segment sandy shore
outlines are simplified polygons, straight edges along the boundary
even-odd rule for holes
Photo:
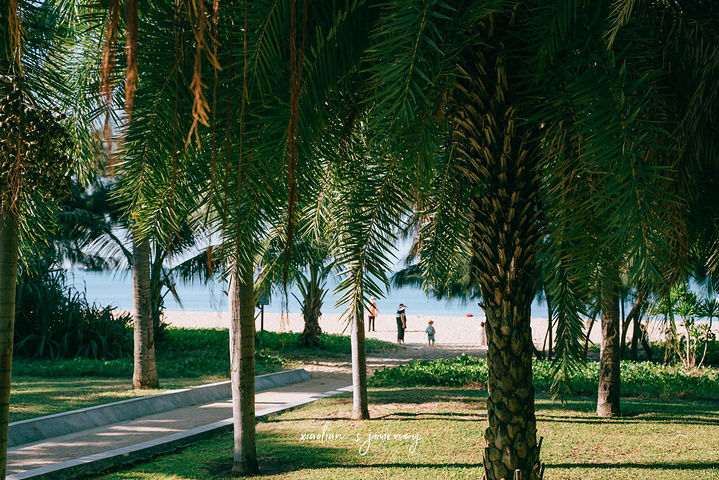
[[[479,327],[483,317],[452,317],[413,315],[408,315],[405,342],[408,346],[427,345],[425,330],[429,320],[433,320],[436,331],[436,341],[438,345],[451,345],[458,349],[473,350],[479,348],[480,340]],[[194,312],[170,311],[165,313],[167,322],[175,327],[194,328],[229,328],[229,314],[224,312]],[[286,314],[272,313],[264,313],[264,328],[271,331],[286,332],[301,332],[304,326],[301,314],[295,313]],[[396,323],[394,315],[379,315],[376,324],[376,331],[367,333],[367,337],[393,342],[396,342]],[[349,329],[338,314],[324,314],[319,323],[324,332],[336,334],[349,334]],[[538,348],[542,348],[547,330],[547,318],[532,318],[533,339]],[[601,328],[597,321],[592,329],[590,336],[592,342],[597,343],[601,342]],[[650,324],[650,339],[657,340],[664,338],[659,325]],[[256,323],[260,330],[260,318]]]

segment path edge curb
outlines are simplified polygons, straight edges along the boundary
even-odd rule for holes
[[[45,416],[10,423],[8,430],[8,447],[11,448],[52,438],[130,420],[171,410],[231,398],[230,381],[215,383],[168,391],[153,395],[141,397]],[[304,381],[311,378],[308,372],[300,368],[256,376],[255,381],[256,393],[276,387]]]
[[[195,443],[212,437],[222,432],[233,428],[233,423],[231,418],[180,432],[159,439],[51,465],[8,476],[6,480],[52,480],[82,477],[101,473],[119,466],[127,465],[150,459],[156,456],[172,452]],[[352,385],[338,389],[314,395],[308,398],[275,407],[262,410],[256,414],[256,421],[261,421],[324,398],[352,391]]]

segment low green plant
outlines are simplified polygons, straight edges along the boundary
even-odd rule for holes
[[[54,271],[46,270],[36,274],[25,273],[20,276],[16,292],[15,347],[15,355],[22,357],[60,359],[81,358],[108,360],[121,358],[132,353],[132,331],[130,325],[131,318],[129,314],[115,315],[111,306],[102,307],[88,302],[84,293],[67,286],[65,274],[62,270]]]
[[[677,357],[687,369],[694,369],[702,366],[706,359],[706,354],[711,343],[716,342],[716,337],[712,330],[713,319],[719,315],[719,301],[715,299],[699,299],[696,293],[690,290],[687,282],[680,282],[671,288],[669,296],[657,299],[650,308],[650,313],[654,318],[667,324],[667,338],[665,352],[665,362],[669,362],[673,356]],[[675,317],[678,315],[683,332],[679,332]],[[698,319],[707,319],[708,323],[699,323]]]
[[[719,400],[719,368],[704,368],[688,371],[680,365],[660,365],[647,362],[622,361],[621,365],[622,395],[627,396],[640,397],[695,398]],[[456,358],[422,362],[414,361],[402,366],[377,371],[369,380],[369,385],[386,387],[433,386],[442,386],[455,387],[473,385],[482,386],[486,384],[488,373],[486,360],[465,355]],[[588,362],[585,366],[574,371],[571,376],[572,392],[578,395],[595,395],[598,387],[599,362]],[[535,361],[533,365],[533,382],[536,389],[543,392],[549,392],[554,379],[553,362],[543,361]]]
[[[319,342],[317,347],[303,347],[299,333],[289,332],[281,332],[261,331],[256,333],[256,344],[257,348],[265,348],[272,351],[288,352],[293,351],[297,353],[333,353],[347,355],[351,354],[351,340],[349,336],[323,333],[318,336]],[[374,339],[366,339],[366,349],[367,353],[378,353],[384,351],[397,349],[396,344]]]
[[[218,376],[224,378],[229,378],[229,336],[226,329],[189,329],[167,328],[163,341],[156,343],[156,355],[159,378],[195,378],[203,376]],[[54,377],[91,377],[128,378],[132,376],[133,366],[132,356],[128,353],[125,357],[111,360],[96,360],[84,358],[66,359],[38,359],[16,358],[13,363],[13,374],[25,376]],[[265,349],[256,350],[256,370],[258,374],[268,373],[291,367],[295,364],[283,356]]]

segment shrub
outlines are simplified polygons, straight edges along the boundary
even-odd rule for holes
[[[300,334],[291,332],[287,333],[281,332],[260,331],[256,333],[256,348],[265,348],[272,351],[279,351],[300,350],[304,352],[315,353],[334,353],[348,355],[351,353],[351,340],[350,336],[322,333],[319,337],[319,346],[315,348],[307,348],[303,347],[300,339]],[[367,353],[376,353],[397,348],[395,344],[375,339],[366,339],[366,349]]]
[[[131,317],[127,314],[116,316],[111,306],[101,307],[95,304],[89,304],[84,293],[67,287],[63,271],[52,271],[39,275],[22,274],[17,288],[16,299],[15,338],[15,355],[36,358],[68,358],[111,359],[121,358],[132,351],[132,332],[129,326]]]
[[[229,336],[227,330],[201,329],[182,329],[167,327],[164,339],[156,344],[156,354],[158,373],[162,383],[162,378],[191,378],[205,376],[229,377]],[[66,359],[34,359],[16,358],[13,364],[13,374],[19,376],[66,377],[101,377],[128,378],[132,376],[133,368],[133,358],[129,351],[123,358],[111,360],[92,360],[84,358]],[[291,362],[281,356],[264,349],[256,351],[256,371],[260,374],[291,367]]]
[[[655,397],[667,397],[719,399],[719,368],[702,368],[696,371],[688,371],[679,365],[660,365],[647,362],[638,362],[624,361],[621,365],[622,396]],[[451,360],[413,361],[406,365],[377,371],[369,380],[371,386],[449,386],[486,385],[488,374],[486,360],[467,356],[462,356]],[[585,366],[572,373],[571,380],[574,393],[580,395],[595,395],[598,387],[599,369],[599,362],[588,362]],[[536,390],[548,393],[553,381],[553,363],[546,361],[534,361],[533,366],[533,380]]]

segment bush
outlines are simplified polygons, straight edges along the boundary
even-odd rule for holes
[[[209,376],[229,377],[229,336],[227,330],[199,329],[181,329],[168,327],[163,340],[156,343],[156,356],[158,372],[161,383],[163,378],[190,378]],[[13,365],[13,374],[19,376],[64,377],[97,377],[130,378],[133,372],[133,358],[129,351],[123,358],[111,360],[92,360],[84,358],[68,359],[33,359],[15,358]],[[291,362],[279,355],[273,354],[266,350],[257,350],[255,358],[257,374],[271,372],[292,367]]]
[[[719,399],[719,368],[703,368],[696,372],[688,372],[680,365],[671,366],[642,362],[623,361],[621,365],[622,396]],[[369,380],[370,385],[379,387],[388,386],[450,386],[485,385],[488,377],[487,360],[468,356],[462,356],[451,360],[439,360],[424,362],[414,361],[404,366],[389,368],[376,372]],[[574,372],[571,377],[573,392],[579,395],[596,395],[598,387],[599,369],[599,362],[588,362],[587,365]],[[534,361],[533,366],[533,382],[537,390],[548,393],[553,382],[553,363],[546,361]]]
[[[113,314],[113,306],[100,307],[95,304],[89,304],[84,293],[67,287],[63,271],[53,271],[38,275],[21,275],[17,290],[14,346],[16,355],[34,358],[82,358],[107,360],[120,358],[132,352],[132,331],[129,325],[131,317],[127,314],[117,316]]]
[[[319,347],[315,348],[307,348],[303,347],[300,338],[300,334],[291,332],[287,333],[281,332],[260,331],[255,334],[257,348],[265,348],[272,351],[277,351],[284,352],[292,350],[298,350],[303,352],[316,353],[333,353],[347,355],[351,354],[351,340],[350,336],[339,335],[335,334],[324,334],[319,335]],[[367,353],[377,353],[383,351],[397,349],[396,344],[374,339],[366,339],[366,349]]]

